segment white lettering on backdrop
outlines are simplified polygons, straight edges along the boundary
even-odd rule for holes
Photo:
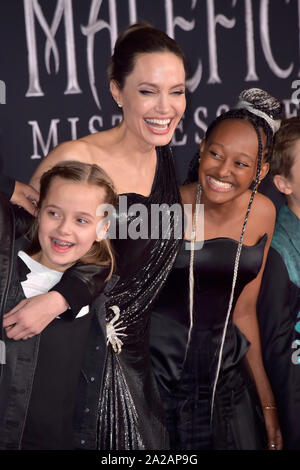
[[[209,85],[220,84],[224,80],[222,71],[219,67],[219,59],[222,49],[221,37],[225,34],[229,39],[230,31],[240,27],[246,38],[241,52],[245,58],[245,82],[258,81],[259,77],[256,68],[256,48],[260,44],[266,64],[274,76],[281,79],[287,79],[295,69],[295,56],[284,69],[276,57],[276,43],[271,41],[270,20],[274,6],[269,0],[260,0],[258,13],[254,8],[254,0],[226,0],[226,8],[231,7],[232,14],[223,14],[218,11],[225,3],[214,0],[199,1],[189,0],[184,16],[176,15],[176,0],[165,0],[161,3],[165,16],[165,30],[174,39],[179,29],[189,34],[197,33],[200,41],[207,41],[207,57],[201,57],[201,52],[194,51],[192,76],[188,77],[187,84],[188,91],[194,93],[204,78]],[[60,71],[62,60],[62,49],[64,49],[64,59],[66,63],[66,84],[63,93],[67,95],[84,93],[79,84],[80,78],[76,59],[79,52],[76,48],[75,37],[77,33],[74,26],[73,0],[57,0],[54,5],[52,18],[46,15],[42,9],[44,0],[24,0],[25,29],[28,54],[28,88],[25,97],[32,98],[46,95],[47,91],[41,82],[40,75],[42,65],[41,44],[37,39],[39,26],[46,38],[43,54],[46,70],[49,75]],[[111,52],[119,31],[118,16],[120,5],[116,0],[93,0],[85,3],[87,11],[87,23],[80,26],[80,33],[86,37],[86,61],[90,90],[97,108],[101,110],[101,93],[108,93],[101,86],[101,79],[96,82],[95,67],[95,58],[99,59],[99,51],[95,49],[103,46]],[[78,117],[70,117],[63,120],[49,117],[48,131],[43,128],[43,134],[39,122],[33,119],[27,122],[32,127],[33,159],[40,158],[48,153],[50,149],[58,143],[58,125],[69,126],[71,139],[77,139]],[[208,117],[208,109],[204,106],[198,106],[193,112],[193,121],[197,129],[203,133],[207,125],[204,119]],[[139,17],[138,0],[127,0],[128,24],[136,22]],[[185,132],[183,120],[178,127],[172,143],[179,146],[186,145],[189,136]],[[103,126],[103,116],[90,116],[87,128],[89,132],[98,132]],[[282,0],[283,5],[297,9],[298,27],[300,32],[300,0]],[[298,106],[286,99],[285,106],[288,115],[294,115]],[[234,17],[235,6],[243,4],[244,17]],[[57,43],[58,28],[64,32],[65,46]],[[114,124],[121,119],[120,115],[107,116]],[[104,42],[96,41],[96,36],[105,30]],[[201,139],[199,133],[194,131],[193,139],[197,144]],[[259,22],[259,27],[254,28],[254,10]],[[105,6],[107,13],[107,19],[103,18]],[[50,64],[52,56],[54,66],[52,71]],[[216,115],[223,105],[216,108]],[[300,47],[300,34],[298,34],[299,39],[298,50]],[[203,37],[207,29],[207,38]],[[107,32],[110,37],[107,43]],[[205,67],[204,60],[208,60]]]

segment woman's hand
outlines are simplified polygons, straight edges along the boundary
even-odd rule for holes
[[[15,181],[15,188],[10,200],[14,204],[21,206],[31,214],[35,216],[36,212],[37,203],[39,200],[39,193],[31,186],[18,181]]]
[[[283,441],[278,418],[277,411],[276,407],[270,406],[266,406],[268,407],[263,407],[263,411],[264,415],[266,428],[268,439],[268,450],[282,450],[283,446]]]
[[[56,317],[68,309],[68,304],[62,295],[55,291],[52,291],[45,294],[38,295],[27,299],[23,299],[20,303],[3,316],[3,327],[5,328],[7,337],[14,340],[27,339],[38,334]]]

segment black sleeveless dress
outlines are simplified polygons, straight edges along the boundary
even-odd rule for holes
[[[205,241],[202,249],[195,250],[194,269],[194,293],[193,326],[190,345],[184,362],[185,351],[190,323],[189,312],[189,276],[190,246],[189,242],[183,242],[171,272],[155,306],[151,322],[151,342],[152,360],[166,414],[172,449],[196,450],[201,449],[262,449],[265,445],[265,433],[262,415],[255,388],[250,379],[244,359],[249,343],[230,318],[223,352],[221,369],[217,385],[212,423],[210,419],[212,394],[222,333],[230,296],[233,273],[233,265],[238,242],[225,238],[217,238]],[[241,256],[233,307],[244,286],[256,277],[261,267],[266,239],[266,234],[255,246],[243,246]]]
[[[115,321],[120,333],[127,335],[118,337],[123,343],[121,352],[117,354],[110,343],[108,344],[103,381],[99,403],[98,442],[98,449],[134,450],[141,449],[165,449],[169,448],[168,435],[165,427],[162,407],[156,382],[151,368],[149,346],[149,328],[151,308],[170,271],[182,240],[175,237],[175,228],[182,225],[182,217],[179,193],[176,182],[172,156],[168,147],[157,148],[157,164],[155,177],[150,195],[147,197],[134,193],[120,195],[117,216],[117,226],[119,233],[113,243],[116,254],[117,273],[121,278],[109,294],[106,303],[106,322]],[[153,209],[162,204],[170,205],[177,204],[179,211],[170,213],[170,221],[165,232],[160,232],[162,219],[154,217]],[[148,225],[148,233],[136,239],[132,235],[139,214],[144,231]],[[119,306],[120,312],[119,320],[113,320],[114,312],[108,308],[112,306]],[[143,205],[145,213],[140,205],[141,213],[136,212],[138,204]],[[123,236],[131,232],[131,236]]]

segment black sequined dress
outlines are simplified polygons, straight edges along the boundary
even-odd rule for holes
[[[149,324],[152,305],[171,269],[181,242],[180,237],[175,238],[177,228],[182,228],[182,218],[179,192],[177,187],[172,156],[168,147],[157,148],[157,163],[156,172],[150,195],[146,197],[135,193],[131,193],[120,196],[117,222],[119,233],[113,243],[116,254],[117,269],[120,280],[109,294],[106,304],[108,322],[116,315],[108,308],[115,304],[120,310],[120,317],[117,321],[119,329],[127,336],[119,336],[123,343],[121,354],[116,354],[111,345],[108,345],[104,376],[99,404],[98,441],[98,449],[167,449],[169,445],[164,422],[163,412],[156,383],[151,369],[149,347]],[[143,222],[143,231],[148,226],[148,234],[144,232],[141,238],[122,238],[126,232],[136,232],[138,214]],[[160,204],[165,204],[162,219],[157,218],[157,209]],[[174,211],[168,211],[168,206],[178,203]],[[128,211],[122,209],[127,203]],[[165,222],[170,215],[170,224]],[[156,232],[164,226],[163,232]]]
[[[202,249],[195,250],[194,267],[194,295],[193,326],[190,344],[185,363],[184,358],[190,324],[189,305],[189,282],[190,242],[183,242],[171,272],[154,308],[151,323],[151,347],[153,364],[166,414],[172,449],[198,450],[203,449],[262,449],[265,444],[265,433],[263,419],[255,388],[249,376],[244,359],[249,346],[247,340],[230,319],[223,351],[222,364],[216,391],[212,424],[210,418],[212,394],[221,339],[230,296],[233,273],[233,262],[237,248],[237,241],[225,238],[218,238],[205,241]],[[255,246],[243,246],[240,261],[233,308],[238,297],[245,285],[255,278],[261,267],[266,239],[265,235]]]

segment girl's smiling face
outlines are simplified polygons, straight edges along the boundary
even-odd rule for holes
[[[255,178],[257,169],[258,141],[256,132],[251,123],[245,120],[239,119],[224,119],[213,129],[207,140],[202,142],[200,149],[199,178],[206,198],[212,202],[219,203],[224,203],[229,202],[247,191],[251,183]],[[262,163],[261,167],[260,180],[264,177],[268,170],[269,165],[266,163]],[[263,147],[264,148],[266,140],[266,136],[261,132]]]
[[[49,189],[41,207],[38,218],[39,227],[38,234],[41,250],[33,256],[35,260],[52,269],[63,272],[77,261],[88,252],[94,242],[99,241],[96,233],[97,225],[102,217],[96,215],[97,208],[100,204],[105,202],[106,191],[101,187],[85,183],[75,183],[56,176],[51,183]]]

